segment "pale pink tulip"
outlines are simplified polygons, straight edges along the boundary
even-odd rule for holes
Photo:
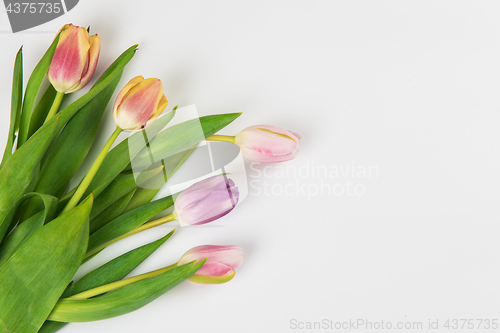
[[[235,136],[235,143],[239,145],[243,156],[248,159],[253,161],[265,163],[273,163],[287,161],[295,158],[298,152],[298,148],[301,137],[299,134],[273,126],[265,125],[256,125],[245,129]]]
[[[182,265],[192,261],[207,259],[201,268],[187,280],[191,282],[203,284],[220,284],[230,281],[235,275],[235,269],[243,263],[242,248],[232,245],[225,246],[209,245],[195,247],[184,254],[179,261],[177,265]]]

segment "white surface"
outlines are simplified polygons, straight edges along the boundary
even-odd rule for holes
[[[12,65],[16,50],[24,43],[26,70],[31,70],[62,24],[69,22],[90,27],[102,37],[102,53],[97,75],[121,52],[134,43],[141,44],[138,53],[127,68],[122,83],[137,75],[161,77],[171,106],[196,104],[200,115],[241,111],[245,114],[222,132],[229,135],[253,124],[271,124],[293,130],[304,136],[298,158],[262,175],[244,202],[214,227],[182,229],[135,272],[140,273],[168,265],[192,246],[203,244],[235,244],[244,247],[245,261],[232,282],[219,286],[202,286],[185,283],[132,314],[109,320],[68,326],[63,332],[293,332],[292,319],[302,322],[328,320],[336,322],[364,319],[374,322],[423,322],[424,332],[430,320],[439,320],[440,332],[447,319],[499,319],[500,304],[499,180],[500,67],[500,5],[494,1],[114,1],[83,0],[66,15],[26,33],[0,35],[2,46],[0,74],[1,146],[6,142]],[[100,262],[166,234],[171,227],[163,226],[108,249],[95,262]],[[263,181],[295,191],[292,195],[265,195]],[[101,148],[113,125],[109,111],[96,147]],[[277,173],[282,167],[303,170],[298,178]],[[363,195],[347,195],[348,182],[365,190]],[[328,167],[328,177],[312,176],[312,172]],[[337,194],[344,188],[343,195],[327,194],[327,187],[337,185]],[[1,27],[8,27],[4,11],[0,10]],[[357,171],[371,167],[372,174],[365,177]],[[323,181],[323,194],[313,191]],[[99,264],[85,266],[80,275]],[[258,173],[248,169],[250,178]]]

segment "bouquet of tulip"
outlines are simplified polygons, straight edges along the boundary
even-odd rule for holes
[[[132,250],[115,258],[76,281],[74,276],[78,268],[108,246],[147,229],[176,220],[183,226],[206,224],[228,214],[238,203],[239,191],[229,174],[216,174],[202,180],[175,195],[157,198],[158,191],[189,157],[191,153],[203,140],[224,141],[239,145],[243,156],[251,160],[266,163],[290,160],[296,156],[300,135],[271,126],[251,126],[233,137],[215,134],[241,115],[236,113],[205,116],[168,126],[175,114],[177,107],[161,116],[168,104],[160,79],[136,76],[122,88],[114,102],[113,113],[116,127],[85,176],[74,189],[68,189],[69,183],[81,166],[95,138],[103,115],[126,66],[136,52],[137,44],[123,52],[103,73],[89,91],[61,110],[61,105],[66,95],[80,90],[91,80],[98,62],[101,41],[98,35],[89,36],[89,30],[68,24],[61,29],[33,71],[25,88],[23,84],[23,59],[22,48],[17,54],[14,68],[10,126],[7,144],[0,167],[0,332],[54,332],[68,323],[94,321],[118,316],[135,310],[147,304],[185,280],[203,284],[220,284],[231,280],[242,261],[242,249],[236,246],[202,245],[187,251],[176,263],[145,274],[125,278],[172,235],[173,231],[153,242]],[[129,137],[113,147],[114,142],[123,130],[131,133]],[[45,75],[50,84],[44,92],[41,88]],[[169,209],[173,213],[154,218]]]

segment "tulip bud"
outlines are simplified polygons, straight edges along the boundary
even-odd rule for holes
[[[203,265],[197,272],[188,279],[190,282],[202,284],[220,284],[230,281],[235,275],[235,269],[243,263],[242,250],[240,247],[231,245],[227,246],[205,245],[195,247],[188,251],[182,256],[177,265],[182,265],[195,260],[202,260],[207,258],[206,262]]]
[[[248,159],[253,161],[265,163],[273,163],[286,161],[295,158],[298,152],[298,147],[301,137],[299,134],[273,126],[265,125],[256,125],[245,129],[235,136],[235,143],[239,145],[243,156]]]
[[[226,215],[236,206],[239,196],[239,191],[232,180],[223,175],[218,175],[203,180],[194,184],[185,190],[176,198],[174,214],[176,218],[182,226],[191,225],[198,225],[208,223]]]
[[[116,125],[125,131],[135,131],[147,127],[159,117],[167,105],[168,101],[163,93],[163,88],[162,83],[159,79],[153,78],[145,79],[141,76],[137,76],[131,80],[120,92],[117,97],[113,109],[113,114]]]
[[[89,36],[88,32],[85,28],[66,24],[61,30],[59,37],[58,43],[52,58],[47,75],[50,82],[57,91],[61,93],[71,93],[79,90],[85,86],[91,79],[95,71],[100,52],[101,43],[99,35]]]

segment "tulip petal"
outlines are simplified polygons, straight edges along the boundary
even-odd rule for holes
[[[129,90],[137,84],[144,80],[144,77],[139,75],[131,79],[122,89],[117,96],[113,108],[113,116],[116,124],[117,119],[116,112],[117,114],[117,109],[123,99],[123,98],[129,91]]]
[[[81,77],[80,84],[75,88],[68,92],[70,93],[79,90],[86,86],[93,76],[95,72],[100,53],[101,45],[101,40],[98,34],[97,34],[90,37],[90,48],[88,53],[86,65],[82,73],[83,76]]]
[[[160,100],[159,102],[156,110],[152,117],[150,118],[144,126],[144,128],[146,128],[154,122],[162,113],[168,104],[169,103],[165,95],[163,95]]]

